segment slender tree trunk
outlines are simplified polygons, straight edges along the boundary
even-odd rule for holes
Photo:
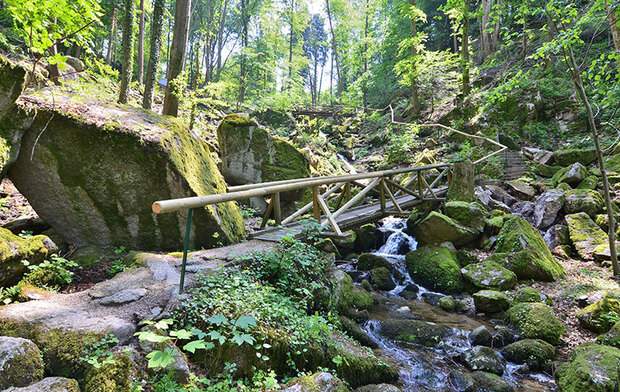
[[[138,37],[137,60],[137,73],[136,77],[137,81],[141,84],[143,83],[144,57],[144,50],[145,28],[145,0],[140,0],[140,5],[139,26]]]
[[[469,24],[470,26],[469,17],[469,0],[463,0],[463,15],[462,38],[462,90],[463,98],[467,97],[470,92],[470,67],[469,44]]]
[[[411,101],[412,111],[413,115],[417,117],[420,112],[420,108],[418,86],[417,76],[415,75],[417,72],[417,64],[414,64],[411,89]],[[414,16],[411,21],[412,29],[412,37],[416,38],[418,34],[417,29],[417,21]],[[411,50],[412,57],[416,60],[418,53],[416,45],[413,45]],[[411,0],[412,7],[417,7],[416,0]]]
[[[152,105],[159,62],[161,51],[161,45],[165,0],[154,0],[151,28],[150,41],[150,52],[145,81],[145,89],[142,106],[146,109],[151,109]]]
[[[318,61],[317,54],[316,52],[314,58],[313,71],[313,75],[312,96],[312,106],[316,106],[317,102],[318,76]]]
[[[106,58],[106,64],[111,65],[113,61],[115,39],[116,35],[117,25],[116,16],[117,10],[115,4],[112,5],[111,21],[111,25],[109,37],[108,42],[108,48]]]
[[[222,63],[223,41],[223,33],[225,25],[227,11],[228,5],[228,0],[224,0],[222,11],[220,18],[217,39],[217,79],[219,80],[220,75],[223,64]]]
[[[191,0],[176,0],[176,5],[174,29],[168,74],[168,81],[162,114],[167,115],[178,116],[179,100],[179,92],[175,90],[175,84],[181,85],[176,79],[182,74],[184,67],[184,59],[187,47],[190,21]]]
[[[326,7],[331,36],[332,52],[333,61],[335,65],[337,77],[337,95],[340,96],[343,90],[344,81],[342,77],[340,64],[337,47],[337,43],[334,30],[331,9],[330,4],[330,0],[326,0]]]
[[[122,44],[123,52],[123,60],[121,76],[121,84],[118,102],[124,104],[128,102],[129,85],[132,79],[133,65],[133,53],[134,47],[133,32],[133,28],[135,16],[134,0],[125,0],[125,16],[123,26]]]
[[[293,63],[293,56],[294,34],[294,22],[295,4],[295,0],[290,0],[291,2],[290,10],[289,41],[288,67],[287,90],[291,88],[292,83]]]
[[[322,63],[320,69],[320,79],[318,85],[317,100],[317,104],[320,105],[320,100],[321,96],[322,86],[324,71],[324,63]]]
[[[247,71],[246,70],[246,52],[248,44],[248,28],[247,5],[247,0],[241,0],[241,7],[242,29],[242,51],[240,61],[240,73],[238,103],[239,104],[243,103],[245,99]]]
[[[619,18],[620,11],[617,7],[613,8],[609,0],[605,0],[606,11],[610,27],[614,48],[617,53],[618,57],[618,67],[620,70],[620,16]]]
[[[491,14],[494,4],[494,0],[482,0],[481,5],[481,21],[480,28],[481,54],[483,59],[487,57],[492,54],[495,50],[495,39],[493,38],[496,30],[490,31],[491,27]]]
[[[333,104],[333,87],[334,67],[334,55],[332,50],[332,54],[330,57],[330,85],[329,89],[330,97],[330,104]]]
[[[364,80],[362,88],[363,90],[363,108],[366,109],[368,105],[368,82],[367,84],[368,76],[367,74],[368,70],[368,50],[369,16],[369,0],[366,0],[365,5],[364,35],[363,52],[363,66]]]

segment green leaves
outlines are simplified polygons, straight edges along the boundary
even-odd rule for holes
[[[245,334],[237,334],[233,335],[232,340],[233,342],[239,346],[240,346],[245,343],[252,345],[255,343],[255,340],[251,335],[243,333]]]
[[[215,346],[213,343],[209,342],[205,342],[205,341],[201,339],[199,340],[191,341],[183,346],[183,350],[191,353],[194,354],[196,350],[210,350],[214,348]]]
[[[174,362],[174,352],[172,348],[167,348],[164,350],[159,350],[153,351],[146,355],[146,357],[148,360],[148,368],[157,369],[164,369]]]
[[[219,314],[212,316],[206,321],[217,326],[223,325],[224,324],[228,322],[228,319],[224,316],[220,314]]]
[[[253,316],[249,316],[245,315],[240,317],[235,321],[234,325],[244,330],[248,330],[256,326],[256,320]]]
[[[160,335],[150,331],[143,331],[135,334],[135,336],[137,336],[140,341],[144,341],[154,343],[161,343],[169,341],[170,339],[168,336]]]

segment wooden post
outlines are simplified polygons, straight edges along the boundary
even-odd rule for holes
[[[422,189],[422,173],[423,172],[419,171],[417,173],[417,184],[418,196],[421,201],[422,199],[423,201],[424,197]]]
[[[385,187],[385,182],[383,176],[380,180],[379,184],[380,202],[381,210],[384,214],[386,209],[386,208]]]
[[[314,186],[313,188],[312,186],[312,197],[313,215],[315,219],[318,222],[320,222],[321,216],[321,210],[319,202],[319,193],[318,186]]]
[[[276,225],[280,225],[282,221],[281,207],[280,198],[280,193],[278,192],[279,193],[274,193],[272,197],[273,207],[274,217],[276,224]]]
[[[265,228],[272,213],[273,209],[273,198],[269,203],[266,209],[261,222],[260,228],[263,229]]]

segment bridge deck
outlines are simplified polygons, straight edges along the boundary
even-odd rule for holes
[[[343,213],[336,219],[338,225],[341,229],[345,229],[376,221],[386,216],[395,214],[397,210],[391,201],[386,202],[386,212],[383,212],[379,202],[359,206],[351,209]],[[258,240],[276,242],[287,236],[296,236],[300,234],[304,227],[299,222],[295,222],[288,225],[269,228],[252,233],[250,238]],[[420,199],[410,195],[403,195],[396,198],[402,210],[406,210],[422,202]],[[437,196],[444,196],[447,191],[447,187],[433,189]],[[438,200],[436,199],[427,199],[430,200]]]

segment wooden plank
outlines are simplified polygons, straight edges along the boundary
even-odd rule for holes
[[[319,196],[318,197],[318,204],[319,202],[321,208],[326,216],[328,221],[336,234],[341,235],[343,235],[341,230],[336,221],[331,213],[327,204],[323,198]]]
[[[288,217],[283,220],[282,222],[283,226],[292,222],[297,218],[303,215],[309,211],[313,208],[313,202],[311,201],[303,207],[292,214]],[[338,184],[328,189],[325,193],[321,196],[327,199],[327,198],[340,189],[345,185],[343,184]]]
[[[379,182],[379,186],[380,200],[381,211],[385,212],[386,208],[385,189],[384,190],[385,184],[385,182],[383,178],[381,178]]]
[[[313,215],[315,219],[318,222],[320,222],[321,218],[320,205],[319,201],[320,197],[318,189],[318,187],[316,186],[312,188],[312,203]]]
[[[382,185],[385,190],[387,193],[393,204],[396,208],[399,213],[403,213],[403,211],[395,198],[393,194],[390,190],[386,183],[387,182],[382,181]],[[384,210],[386,209],[384,208],[383,208]]]

